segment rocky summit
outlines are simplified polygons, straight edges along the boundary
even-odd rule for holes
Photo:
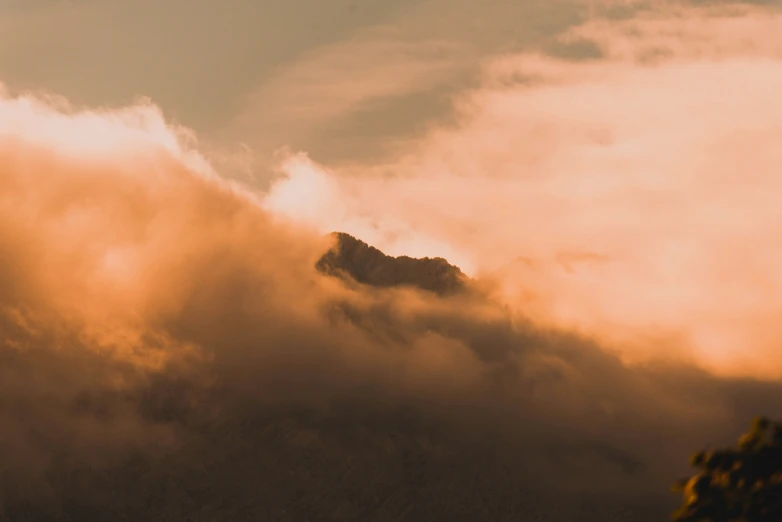
[[[318,260],[316,268],[323,273],[379,288],[396,287],[413,287],[443,296],[456,294],[465,291],[469,278],[457,267],[450,264],[443,258],[413,258],[406,256],[393,257],[346,233],[336,232],[331,234],[336,240],[335,245]]]

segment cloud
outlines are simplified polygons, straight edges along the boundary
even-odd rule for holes
[[[399,484],[404,469],[385,477],[368,468],[372,458],[395,459],[408,449],[425,460],[439,454],[444,465],[471,466],[459,456],[470,447],[494,466],[479,439],[489,434],[515,458],[529,459],[519,478],[544,469],[547,461],[533,458],[543,442],[571,449],[574,460],[594,461],[607,480],[619,481],[639,458],[599,435],[600,427],[579,422],[621,395],[611,390],[588,392],[599,373],[624,371],[615,360],[586,343],[513,325],[501,309],[488,304],[441,301],[404,291],[355,292],[317,274],[312,265],[327,246],[319,236],[287,225],[265,212],[252,196],[212,175],[152,106],[141,105],[116,111],[74,112],[32,98],[5,98],[0,103],[0,159],[0,266],[1,386],[0,499],[4,517],[40,516],[100,519],[118,511],[132,517],[160,518],[173,509],[217,509],[215,517],[236,520],[243,505],[283,513],[287,496],[304,487],[313,496],[322,490],[306,464],[296,464],[305,450],[321,465],[345,469],[328,462],[351,450],[351,437],[363,442],[354,484]],[[274,478],[292,465],[300,475],[272,502]],[[423,487],[444,487],[441,468],[427,460]],[[336,489],[334,501],[310,500],[312,506],[337,510],[346,500]],[[583,343],[580,367],[562,355]],[[649,397],[645,416],[660,408],[659,398]],[[171,479],[185,489],[169,492]],[[614,411],[637,410],[618,404]],[[273,450],[283,459],[270,461]]]
[[[263,172],[264,183],[272,175],[265,160],[274,150],[285,146],[305,151],[330,165],[372,162],[393,156],[426,133],[429,127],[453,116],[450,98],[454,93],[476,85],[482,60],[499,52],[545,47],[555,35],[578,22],[584,14],[584,0],[573,0],[477,3],[468,1],[416,0],[399,6],[392,16],[357,30],[332,43],[312,48],[275,69],[238,103],[234,119],[217,133],[222,141],[243,140],[260,154],[256,169]]]
[[[446,256],[472,273],[493,277],[505,285],[510,303],[536,319],[597,336],[634,358],[656,355],[693,357],[712,370],[733,374],[779,375],[777,316],[782,305],[776,298],[780,281],[775,263],[781,217],[775,199],[782,106],[776,94],[782,86],[782,55],[776,35],[782,22],[777,12],[756,6],[688,8],[673,6],[665,10],[644,11],[624,20],[594,20],[563,33],[561,42],[590,42],[602,51],[599,58],[587,60],[558,59],[542,53],[513,53],[486,60],[481,85],[455,98],[456,123],[437,127],[387,163],[347,169],[320,169],[331,188],[300,219],[326,229],[347,229],[366,236],[383,250],[404,250],[400,245],[416,245],[415,254]],[[275,184],[270,197],[274,199],[299,177],[297,169],[287,169],[292,181]],[[338,206],[340,212],[318,211]]]
[[[371,146],[367,142],[358,146],[356,133],[347,119],[353,114],[366,124],[368,118],[373,120],[372,128],[363,132],[367,141],[390,141],[392,137],[384,134],[381,121],[371,115],[376,113],[372,105],[428,92],[458,75],[465,67],[461,62],[470,51],[462,44],[435,38],[406,42],[397,27],[382,25],[360,31],[346,40],[318,48],[281,67],[243,99],[239,113],[221,133],[223,141],[239,138],[252,144],[253,149],[266,156],[277,149],[288,146],[307,147],[321,156],[344,157],[349,149],[351,157],[363,156]],[[260,169],[267,166],[263,160],[258,162]]]

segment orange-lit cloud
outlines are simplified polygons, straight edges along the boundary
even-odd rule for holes
[[[455,100],[458,125],[432,129],[427,138],[407,150],[397,161],[378,167],[366,166],[341,176],[297,159],[288,164],[291,180],[274,185],[269,198],[279,206],[298,200],[289,190],[303,179],[317,178],[330,189],[310,194],[305,213],[291,205],[279,209],[325,229],[347,229],[393,252],[411,249],[417,255],[445,255],[471,272],[501,279],[516,306],[534,317],[601,336],[629,353],[693,357],[721,373],[779,375],[782,367],[777,348],[782,336],[775,318],[782,310],[782,283],[776,263],[782,218],[776,199],[782,116],[782,49],[777,38],[782,22],[778,13],[757,7],[669,8],[620,21],[595,21],[569,31],[560,38],[574,46],[587,42],[602,50],[602,59],[568,61],[530,53],[502,56],[486,61],[482,85]]]
[[[274,205],[220,179],[193,147],[192,136],[168,125],[149,103],[119,110],[81,111],[30,97],[0,99],[0,445],[0,510],[13,520],[31,508],[39,517],[78,513],[87,504],[99,519],[119,510],[132,518],[160,518],[169,509],[218,505],[220,516],[236,520],[232,507],[267,499],[293,466],[306,475],[312,467],[299,461],[304,443],[320,462],[355,462],[342,453],[362,450],[392,467],[410,446],[426,455],[423,488],[444,487],[440,462],[463,469],[454,488],[496,491],[496,479],[511,462],[515,487],[575,491],[592,482],[589,495],[652,495],[643,502],[657,503],[671,467],[698,435],[721,436],[734,430],[733,400],[753,400],[744,386],[737,389],[677,365],[674,382],[692,381],[693,393],[665,386],[661,371],[628,369],[587,339],[531,325],[490,300],[440,299],[408,290],[351,289],[314,271],[315,260],[329,245],[315,232],[284,223]],[[670,432],[695,421],[699,427],[673,445],[636,448],[628,433],[643,439],[651,424]],[[322,499],[343,499],[343,463],[324,467],[337,490]],[[478,455],[490,478],[471,487],[473,461],[464,456],[468,447]],[[382,478],[372,466],[346,478],[362,488]],[[570,473],[566,480],[548,471],[552,453]],[[172,481],[188,487],[161,500],[154,496]],[[284,512],[285,498],[272,501],[266,508]],[[619,419],[628,428],[619,435],[611,433]],[[352,449],[354,436],[372,447]],[[298,488],[312,486],[297,474]],[[375,462],[361,457],[359,467]]]

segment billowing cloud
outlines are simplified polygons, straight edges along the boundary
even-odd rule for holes
[[[196,518],[208,520],[300,519],[327,512],[347,512],[351,518],[408,516],[412,520],[443,516],[497,518],[524,511],[571,519],[598,504],[598,514],[631,507],[640,521],[667,510],[667,483],[680,472],[686,455],[694,445],[728,438],[754,409],[774,413],[776,385],[718,380],[682,364],[631,369],[587,338],[534,325],[490,299],[441,299],[407,290],[353,290],[314,271],[315,260],[328,246],[317,232],[282,220],[284,207],[221,180],[197,152],[192,135],[167,124],[148,102],[120,110],[76,111],[63,102],[4,97],[0,103],[0,352],[0,515],[12,521],[22,518],[100,520],[121,515],[133,519]]]
[[[686,8],[674,5],[666,10],[645,11],[624,20],[595,20],[563,33],[560,44],[601,50],[593,59],[554,58],[542,53],[509,54],[486,60],[481,85],[454,99],[457,123],[434,128],[390,163],[334,172],[310,162],[308,172],[318,171],[331,189],[314,194],[319,203],[307,206],[307,215],[289,207],[286,214],[321,227],[354,231],[393,253],[411,248],[418,255],[445,255],[471,272],[501,280],[512,305],[549,324],[578,328],[612,343],[630,355],[648,354],[696,358],[711,369],[726,373],[778,376],[782,365],[776,350],[782,336],[775,319],[782,310],[777,246],[782,218],[776,199],[782,110],[777,94],[782,86],[782,49],[776,36],[782,26],[779,13],[755,6]],[[290,161],[289,178],[274,185],[269,198],[283,208],[280,197],[302,174],[302,159]]]

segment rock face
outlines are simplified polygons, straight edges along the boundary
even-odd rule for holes
[[[443,258],[412,258],[407,256],[393,257],[346,233],[336,232],[331,234],[337,239],[336,245],[328,252],[320,258],[316,265],[317,269],[326,274],[351,279],[359,283],[381,288],[388,287],[411,286],[443,296],[456,294],[465,290],[469,279],[459,268],[450,264]]]

